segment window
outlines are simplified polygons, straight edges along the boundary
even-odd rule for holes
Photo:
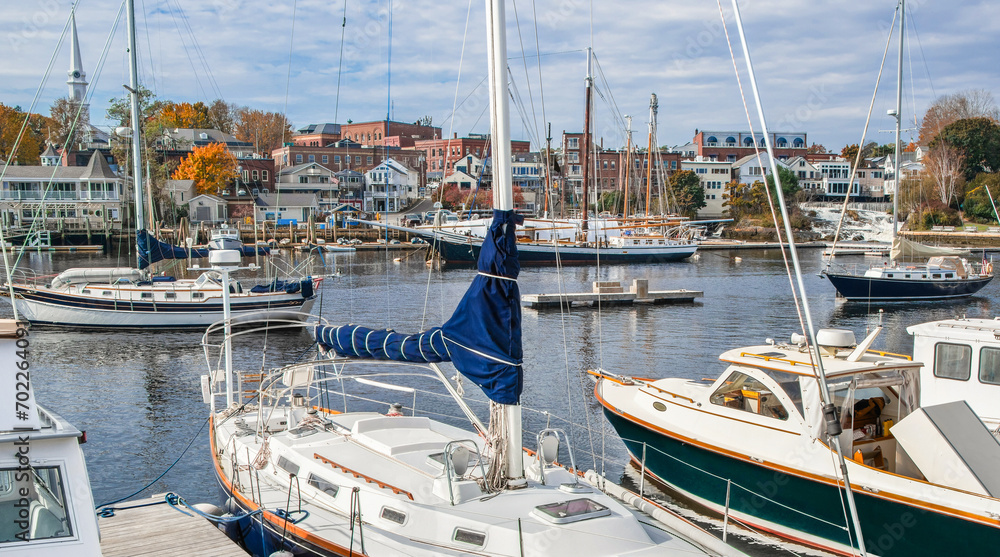
[[[323,164],[327,164],[329,161],[329,156],[327,155],[322,155],[321,159]]]
[[[361,163],[361,157],[359,156],[355,156],[354,159],[354,161],[356,165],[360,165]]]
[[[253,181],[257,181],[258,179],[258,170],[252,170],[251,175],[252,182]]]
[[[308,162],[313,163],[315,162],[315,155],[310,154],[309,156],[308,154]]]
[[[298,474],[299,466],[289,460],[285,456],[280,456],[277,461],[277,466],[282,469],[286,471],[290,474]]]
[[[261,173],[261,180],[264,181],[268,181],[269,177],[268,171],[266,170],[262,170]]]
[[[982,383],[1000,385],[1000,349],[988,347],[984,347],[980,352],[979,373],[979,378]]]
[[[308,480],[308,484],[319,490],[324,492],[332,497],[336,497],[339,492],[339,486],[329,482],[319,477],[314,474],[310,474]]]
[[[569,138],[568,141],[568,148],[573,149],[578,149],[579,147],[579,139],[577,138]]]
[[[485,533],[477,532],[457,527],[453,535],[453,540],[478,546],[483,546],[485,543],[486,537]]]
[[[200,292],[196,292],[192,293],[192,298],[197,299],[205,298],[204,297],[204,293]]]
[[[341,162],[341,158],[340,155],[334,155],[334,162],[339,164]]]
[[[971,377],[971,360],[972,350],[970,346],[964,345],[945,343],[938,343],[935,345],[934,368],[934,374],[936,377],[966,381]]]
[[[695,172],[698,174],[705,174],[707,173],[707,169],[703,168],[696,168]]]
[[[65,497],[65,489],[60,468],[53,466],[33,466],[34,474],[29,474],[14,468],[0,469],[0,496],[9,491],[11,504],[22,497],[13,495],[26,492],[28,518],[27,527],[23,528],[5,512],[4,527],[0,529],[0,543],[15,542],[24,542],[57,538],[70,537],[74,535],[70,518],[66,511],[68,504]],[[4,507],[9,509],[16,516],[14,507]]]
[[[153,294],[150,292],[142,292],[139,296],[143,299],[149,299],[153,298]]]
[[[733,372],[723,384],[710,398],[710,403],[751,413],[784,420],[788,418],[788,413],[776,396],[760,381],[741,372]]]
[[[299,176],[298,179],[298,183],[308,183],[308,177],[306,176]]]
[[[169,292],[165,293],[165,298],[168,299],[175,299],[177,298],[177,294],[174,292]]]
[[[387,507],[383,507],[380,516],[384,519],[388,521],[396,523],[402,526],[406,521],[406,514],[400,511]]]
[[[301,154],[296,154],[295,157],[296,163],[302,163],[302,161],[303,159]]]

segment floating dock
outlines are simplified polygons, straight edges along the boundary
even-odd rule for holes
[[[695,298],[704,296],[703,291],[683,290],[649,291],[647,279],[634,279],[630,288],[627,292],[620,282],[608,281],[594,281],[592,292],[556,294],[534,294],[522,295],[522,303],[528,307],[535,309],[551,307],[557,307],[565,305],[590,307],[598,305],[605,306],[616,305],[693,303]]]
[[[170,555],[209,555],[217,557],[246,557],[246,553],[211,522],[198,516],[187,516],[164,502],[164,496],[160,495],[144,500],[126,502],[127,508],[115,509],[114,516],[98,518],[101,537],[101,549],[104,557],[134,557]]]

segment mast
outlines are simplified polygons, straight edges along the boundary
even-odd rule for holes
[[[895,121],[895,191],[893,197],[893,239],[895,242],[898,232],[898,220],[899,198],[901,191],[901,180],[902,176],[901,169],[901,118],[904,39],[905,0],[900,0],[899,37],[899,51],[897,73],[897,85],[896,106],[894,115]]]
[[[487,32],[487,43],[489,55],[488,73],[491,119],[491,135],[493,146],[493,202],[495,210],[510,211],[514,208],[513,202],[507,71],[506,25],[504,0],[486,0]],[[504,405],[506,440],[506,471],[509,484],[523,484],[521,409],[520,404]]]
[[[551,149],[551,142],[552,138],[551,129],[551,122],[549,122],[547,128],[547,138],[546,136],[547,145],[544,159],[545,169],[545,193],[544,202],[545,206],[543,214],[545,218],[548,218],[550,209],[551,183],[551,169],[550,165]],[[554,209],[555,202],[553,202],[552,204]]]
[[[132,133],[132,163],[135,204],[135,227],[136,233],[145,229],[144,212],[144,195],[142,173],[140,166],[141,147],[139,97],[139,88],[137,66],[136,31],[134,0],[127,0],[128,39],[130,84],[129,89],[131,100],[131,109],[130,114]]]
[[[591,137],[590,129],[592,94],[592,47],[587,47],[587,73],[585,81],[586,85],[585,102],[585,120],[584,127],[582,169],[582,198],[583,202],[582,213],[582,228],[585,236],[588,229],[589,197],[588,183],[589,181],[589,160]]]
[[[646,179],[647,183],[646,194],[646,204],[645,211],[647,218],[650,213],[651,191],[651,181],[653,162],[652,156],[654,145],[654,140],[656,132],[656,123],[658,108],[658,103],[656,93],[651,93],[650,110],[649,132],[647,156],[647,174]]]
[[[629,218],[629,199],[630,177],[631,156],[632,120],[631,116],[625,115],[627,124],[626,133],[627,141],[624,162],[624,174],[623,189],[624,193],[623,214],[623,220]]]

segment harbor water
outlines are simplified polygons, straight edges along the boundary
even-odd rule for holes
[[[576,461],[581,469],[596,468],[617,481],[631,482],[637,475],[625,471],[628,456],[605,422],[586,371],[599,368],[611,373],[650,377],[715,378],[724,369],[717,356],[726,349],[784,338],[802,329],[783,260],[779,250],[700,251],[697,257],[681,263],[619,266],[523,269],[519,281],[522,294],[590,291],[592,282],[648,279],[650,290],[687,289],[705,292],[694,304],[523,311],[525,431],[534,432],[548,425],[571,430]],[[31,369],[37,399],[88,433],[85,451],[96,503],[106,503],[134,493],[184,457],[141,496],[172,491],[192,502],[220,502],[209,453],[206,422],[209,408],[202,400],[200,376],[208,370],[197,331],[80,331],[38,328],[31,331]],[[324,262],[305,263],[315,275],[326,274],[313,311],[333,324],[355,323],[409,333],[440,324],[449,316],[476,272],[471,269],[434,269],[426,265],[422,251],[364,252],[327,255]],[[804,280],[816,328],[851,328],[859,339],[882,317],[886,329],[872,348],[909,355],[913,342],[904,328],[921,322],[957,316],[993,318],[1000,295],[1000,283],[990,284],[975,297],[954,301],[873,305],[836,301],[832,285],[817,273],[823,268],[819,249],[802,250]],[[117,258],[104,254],[26,254],[21,263],[41,275],[71,267],[121,265]],[[289,363],[308,355],[311,343],[307,333],[285,333],[252,339],[273,354],[265,366]],[[238,354],[240,364],[261,367],[259,352]],[[285,265],[303,264],[305,255],[279,255]],[[749,549],[759,555],[789,555],[787,549]],[[416,408],[431,410],[436,401],[418,398]],[[465,384],[470,398],[481,398],[473,385]],[[534,434],[525,433],[525,446],[534,447]],[[11,317],[10,303],[3,303],[0,313]],[[861,256],[846,260],[865,264]]]

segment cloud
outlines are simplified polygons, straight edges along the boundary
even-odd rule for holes
[[[389,49],[389,0],[360,0],[347,3],[346,24],[343,3],[315,0],[276,2],[261,0],[137,0],[143,81],[162,98],[183,101],[211,100],[220,95],[231,102],[287,113],[296,126],[312,122],[381,119],[389,110],[398,121],[413,121],[425,115],[461,134],[486,131],[485,87],[477,87],[486,72],[484,22],[481,3],[472,1],[468,35],[464,34],[469,5],[418,0],[393,0]],[[542,129],[542,93],[545,116],[556,132],[582,130],[585,52],[592,35],[600,71],[594,111],[599,134],[608,146],[625,141],[618,112],[632,114],[635,137],[645,136],[650,92],[659,95],[659,144],[681,144],[691,139],[695,128],[747,129],[746,118],[723,29],[728,29],[745,88],[748,82],[729,3],[722,3],[729,27],[721,25],[717,4],[677,2],[593,3],[582,0],[539,0],[534,4],[508,2],[508,43],[511,71],[528,120],[513,123],[514,133],[534,137],[536,126]],[[850,4],[831,1],[747,0],[740,5],[770,126],[809,132],[809,140],[836,148],[859,140],[894,7],[892,0]],[[936,96],[963,89],[984,88],[1000,93],[1000,77],[992,70],[992,54],[1000,50],[1000,20],[982,16],[993,12],[985,2],[957,5],[911,0],[911,31],[904,61],[908,90],[905,113],[922,112]],[[0,54],[5,61],[0,82],[0,102],[28,107],[66,23],[71,0],[39,0],[5,5],[0,28]],[[116,30],[102,74],[95,72],[119,6],[117,2],[84,0],[77,15],[84,64],[94,92],[91,112],[98,121],[111,97],[121,96],[126,79],[124,20]],[[63,44],[35,111],[45,112],[55,99],[65,95],[69,47]],[[892,46],[872,127],[886,129],[885,107],[893,103],[895,50]],[[458,112],[451,118],[459,69]],[[387,75],[391,54],[391,108]],[[542,52],[540,84],[537,51]]]

